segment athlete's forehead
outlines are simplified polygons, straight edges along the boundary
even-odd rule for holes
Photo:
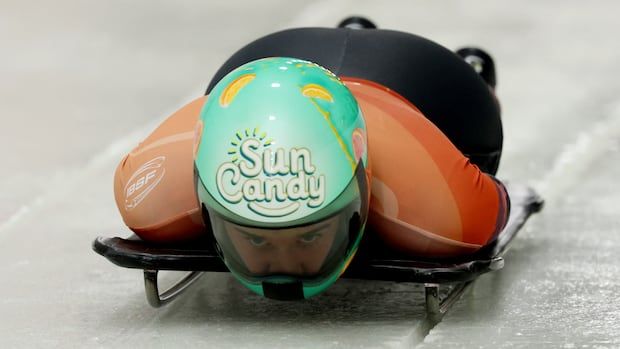
[[[336,230],[338,227],[338,217],[332,217],[323,221],[305,226],[281,229],[269,229],[243,226],[234,224],[229,222],[225,222],[225,226],[228,231],[234,231],[250,237],[254,236],[267,237],[293,237],[311,234],[319,232]]]

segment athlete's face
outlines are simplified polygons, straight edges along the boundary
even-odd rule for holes
[[[256,275],[276,274],[280,273],[292,275],[309,275],[316,274],[320,269],[331,247],[338,229],[338,218],[334,217],[318,223],[299,228],[272,230],[243,227],[225,222],[225,228],[237,252],[241,257],[250,272]]]

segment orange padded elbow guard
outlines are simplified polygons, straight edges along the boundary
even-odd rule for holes
[[[116,170],[114,182],[115,199],[122,217],[127,226],[143,239],[148,241],[163,242],[179,241],[191,239],[203,233],[204,229],[193,182],[193,147],[195,126],[206,97],[201,97],[188,104],[173,114],[158,127],[154,132],[122,159]]]

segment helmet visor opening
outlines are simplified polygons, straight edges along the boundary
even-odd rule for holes
[[[340,232],[338,217],[332,217],[324,221],[306,226],[289,229],[270,230],[257,228],[243,227],[232,223],[224,222],[224,229],[234,248],[244,263],[248,272],[254,276],[264,276],[272,274],[285,274],[298,276],[315,275],[320,271],[330,250],[335,243]]]
[[[302,226],[274,229],[245,226],[234,223],[217,214],[210,214],[213,231],[229,268],[247,281],[254,283],[287,277],[312,283],[321,281],[329,275],[342,264],[352,244],[360,233],[361,217],[359,213],[360,202],[356,201],[338,213],[317,222]]]

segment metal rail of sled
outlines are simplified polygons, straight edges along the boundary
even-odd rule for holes
[[[445,260],[434,260],[414,259],[401,253],[391,250],[376,239],[369,238],[361,246],[353,262],[342,277],[346,278],[423,283],[425,288],[426,312],[432,316],[442,316],[476,278],[485,273],[501,269],[504,265],[503,256],[514,238],[530,216],[542,209],[544,201],[533,189],[526,186],[512,184],[507,186],[511,201],[511,210],[507,224],[494,243],[490,244],[473,254],[459,259]],[[229,272],[214,248],[212,241],[195,241],[188,244],[169,246],[156,245],[142,241],[136,235],[128,239],[99,237],[93,243],[93,250],[118,266],[143,270],[146,295],[149,304],[154,307],[160,307],[175,299],[205,272]],[[185,271],[190,273],[167,290],[160,292],[158,282],[158,273],[162,270]],[[441,298],[439,290],[440,285],[452,285],[447,295]],[[376,234],[366,234],[371,237]]]

